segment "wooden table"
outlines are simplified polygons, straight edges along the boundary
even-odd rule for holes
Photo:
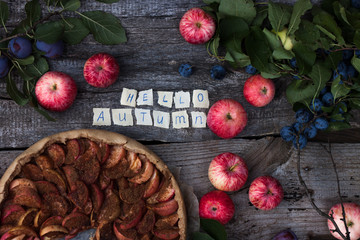
[[[108,130],[124,134],[144,143],[157,154],[171,167],[181,167],[181,181],[193,187],[197,198],[214,189],[207,178],[207,171],[210,161],[218,154],[229,151],[238,154],[244,158],[249,167],[250,175],[246,187],[230,195],[236,206],[235,216],[226,227],[229,239],[269,239],[283,229],[290,228],[298,235],[299,239],[331,239],[327,226],[326,220],[318,215],[311,205],[299,183],[296,172],[296,151],[278,137],[281,128],[294,122],[294,113],[286,100],[284,91],[290,79],[283,78],[275,80],[276,88],[276,97],[268,106],[261,108],[251,107],[242,96],[243,83],[248,76],[243,70],[228,73],[224,80],[218,81],[210,78],[210,70],[213,65],[221,63],[208,55],[205,46],[191,45],[185,42],[178,31],[178,25],[181,17],[189,8],[203,5],[202,1],[178,0],[124,0],[114,4],[108,5],[92,1],[82,1],[81,11],[100,9],[118,16],[129,38],[127,43],[114,46],[106,46],[96,43],[90,35],[79,45],[66,47],[64,57],[50,61],[52,70],[66,72],[74,78],[78,87],[77,99],[72,107],[63,113],[50,113],[58,121],[49,122],[29,107],[18,107],[7,95],[5,81],[0,81],[0,174],[2,174],[13,159],[25,149],[43,137],[66,130],[85,128],[94,128]],[[114,125],[104,127],[92,125],[93,115],[92,108],[121,108],[120,99],[123,88],[131,88],[139,91],[149,89],[156,91],[191,91],[197,89],[208,89],[211,104],[222,98],[232,98],[238,100],[247,111],[249,120],[245,130],[234,139],[228,140],[219,139],[208,128],[202,129],[163,129],[152,126],[142,126],[122,127]],[[354,128],[360,127],[359,112],[355,112],[351,130],[331,134],[321,133],[314,141],[309,143],[301,155],[303,177],[312,191],[314,200],[322,210],[327,212],[332,205],[339,202],[336,192],[336,179],[329,157],[321,145],[330,139],[340,179],[341,193],[346,201],[360,202],[360,158],[360,131]],[[86,59],[98,52],[107,52],[115,56],[120,66],[120,75],[118,81],[107,89],[93,88],[84,81],[82,70]],[[247,192],[250,181],[263,174],[269,174],[279,179],[285,189],[285,197],[280,206],[271,211],[260,211],[250,206]],[[25,0],[9,0],[11,17],[7,24],[10,28],[23,18]],[[189,79],[179,75],[178,68],[181,63],[191,63],[196,71]],[[151,110],[165,110],[155,103]],[[187,112],[195,110],[191,106]],[[172,108],[166,111],[176,111]]]

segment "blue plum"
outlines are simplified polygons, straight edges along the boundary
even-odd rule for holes
[[[180,66],[178,70],[181,76],[186,77],[190,77],[191,74],[192,76],[193,70],[193,69],[191,65],[189,64],[184,64],[180,65]]]
[[[0,55],[0,78],[2,78],[6,76],[9,71],[9,61],[7,57],[2,55],[1,57]]]
[[[41,41],[38,40],[36,43],[36,48],[41,51],[46,53],[44,55],[44,56],[50,58],[56,58],[62,55],[64,50],[64,42],[61,40],[60,40],[55,43],[51,44]]]
[[[255,74],[257,70],[255,67],[250,64],[248,65],[247,65],[245,69],[246,73],[251,74]]]
[[[226,73],[226,72],[225,68],[219,65],[214,65],[216,66],[213,66],[210,72],[212,78],[217,80],[221,80],[225,77]]]
[[[8,48],[10,53],[15,57],[21,59],[28,57],[31,54],[32,50],[32,45],[30,40],[26,38],[22,37],[18,37],[11,39],[8,44]]]

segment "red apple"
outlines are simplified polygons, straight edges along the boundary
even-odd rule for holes
[[[219,155],[214,158],[210,164],[208,174],[210,181],[215,188],[222,191],[236,191],[240,189],[245,183],[247,179],[248,175],[248,169],[244,160],[239,156],[230,152],[226,152]]]
[[[346,221],[350,235],[350,240],[356,240],[360,238],[360,207],[358,204],[352,203],[343,203],[344,208],[346,217]],[[333,214],[332,215],[341,232],[346,236],[346,232],[344,224],[345,223],[341,220],[343,217],[342,207],[340,203],[338,203],[331,208],[329,212],[329,215]],[[342,239],[338,233],[331,231],[335,229],[334,225],[333,224],[329,219],[328,221],[328,227],[330,231],[331,234],[337,239]]]
[[[85,80],[91,85],[95,87],[101,88],[105,88],[109,86],[114,83],[117,79],[119,74],[119,66],[115,58],[109,54],[105,53],[99,53],[90,57],[85,63],[83,72]]]
[[[233,216],[235,211],[235,207],[233,202],[231,198],[224,192],[222,191],[216,190],[210,192],[206,194],[200,199],[199,206],[199,214],[201,218],[205,218],[212,219],[219,221],[220,223],[225,224],[229,222]]]
[[[51,111],[57,111],[59,112],[64,111],[70,107],[75,99],[77,94],[77,87],[75,81],[68,75],[64,73],[53,71],[49,71],[42,76],[37,82],[35,88],[35,94],[40,105],[44,108]]]
[[[284,192],[283,194],[283,189],[281,185],[278,180],[273,177],[269,176],[262,176],[255,179],[251,184],[249,190],[249,198],[251,203],[257,208],[263,210],[269,210],[273,209],[279,205],[283,198]]]
[[[212,132],[213,132],[218,136],[222,138],[232,138],[239,134],[243,130],[247,123],[247,115],[244,109],[240,103],[232,99],[221,99],[212,105],[207,115],[207,124]]]
[[[192,8],[185,13],[182,18],[180,22],[179,29],[181,34],[186,41],[192,44],[202,44],[208,42],[212,38],[214,34],[216,29],[216,25],[214,19],[207,13],[203,10],[199,8]]]
[[[256,107],[261,107],[265,106],[271,102],[274,97],[275,93],[275,86],[272,80],[264,78],[261,75],[257,74],[259,75],[254,75],[247,79],[244,85],[243,94],[246,100],[252,105]]]

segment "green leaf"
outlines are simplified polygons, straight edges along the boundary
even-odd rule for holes
[[[298,42],[294,45],[293,49],[292,49],[295,54],[296,59],[298,68],[299,68],[299,73],[302,74],[306,74],[310,72],[315,62],[316,58],[316,53],[309,47],[305,45]]]
[[[112,3],[119,2],[119,0],[96,0],[96,1],[105,3],[109,4]]]
[[[286,91],[286,95],[289,102],[293,105],[298,102],[304,102],[311,101],[325,86],[331,75],[331,71],[318,63],[313,66],[311,73],[309,75],[312,81],[306,80],[295,80],[287,87]]]
[[[247,36],[249,33],[249,27],[247,23],[241,18],[226,18],[221,20],[219,25],[220,33],[220,38],[222,42],[225,42],[230,39],[230,40],[235,39],[240,40]]]
[[[221,0],[220,2],[219,9],[219,13],[220,13],[226,16],[239,17],[243,19],[248,23],[252,22],[256,15],[256,11],[253,0]]]
[[[311,22],[306,20],[302,20],[298,30],[295,33],[296,38],[302,42],[304,43],[317,45],[317,42],[320,37],[320,32],[318,28]]]
[[[356,47],[360,49],[360,30],[356,30],[355,32],[353,41]]]
[[[294,54],[290,51],[285,50],[283,47],[281,47],[279,48],[274,50],[273,54],[272,55],[275,59],[279,60],[288,59],[292,59],[294,56]]]
[[[313,22],[321,27],[319,29],[330,37],[332,35],[328,34],[329,32],[330,33],[337,38],[336,39],[339,43],[340,44],[344,44],[345,42],[344,38],[342,37],[342,33],[341,29],[336,22],[332,15],[324,11],[320,11],[318,14],[317,12],[313,19]],[[327,33],[323,30],[326,30],[328,33]]]
[[[321,32],[323,33],[332,40],[334,41],[336,40],[336,36],[321,26],[320,25],[316,25]]]
[[[300,102],[311,100],[315,94],[314,84],[311,84],[309,81],[305,80],[293,80],[288,86],[286,90],[286,95],[289,102],[290,103],[294,105],[295,103]]]
[[[312,8],[312,4],[311,4],[310,0],[298,0],[294,5],[293,10],[288,28],[288,35],[292,35],[299,27],[301,21],[301,17],[305,14],[306,11]]]
[[[341,3],[337,1],[333,3],[333,6],[334,12],[338,19],[341,20],[349,25],[352,25],[349,22],[345,8],[340,4]]]
[[[62,2],[63,10],[68,11],[75,11],[79,8],[80,8],[81,5],[80,0],[68,0],[70,1],[66,1],[64,5]]]
[[[26,3],[25,8],[25,9],[27,16],[27,20],[31,25],[37,21],[41,18],[41,8],[39,2],[39,0],[33,0],[31,1]]]
[[[252,27],[250,35],[245,39],[245,45],[246,51],[251,60],[251,64],[261,72],[270,72],[269,59],[272,53],[270,49],[270,47],[267,41],[264,41],[265,35],[262,30],[258,27]]]
[[[342,83],[340,83],[341,79],[339,75],[337,78],[333,80],[331,87],[331,92],[333,95],[335,100],[339,98],[347,95],[350,91],[351,90],[350,87],[347,87],[346,84]]]
[[[228,51],[225,56],[225,60],[233,63],[235,68],[239,68],[244,67],[250,64],[251,64],[250,58],[246,54],[236,51]]]
[[[281,77],[281,76],[280,72],[279,74],[273,74],[265,72],[261,72],[261,76],[265,78],[272,79]]]
[[[62,38],[65,42],[71,45],[77,44],[81,42],[90,32],[89,30],[83,23],[80,19],[76,18],[69,18],[65,19],[66,23],[64,23],[65,28],[64,31]]]
[[[28,65],[33,63],[35,59],[34,56],[33,57],[32,55],[28,57],[23,59],[15,59],[15,61],[19,63],[21,65]]]
[[[211,236],[205,233],[199,232],[193,232],[191,238],[189,239],[194,240],[214,240]]]
[[[216,240],[225,240],[227,239],[227,235],[225,229],[225,228],[221,223],[217,221],[212,219],[208,219],[200,218],[200,225],[202,229],[206,232],[212,237]]]
[[[351,63],[358,72],[360,72],[360,59],[355,56],[351,59]]]
[[[125,31],[121,25],[118,19],[114,15],[101,11],[89,11],[82,14],[78,13],[82,18],[84,24],[90,31],[93,35],[95,40],[99,42],[99,43],[111,45],[116,44],[123,43],[127,41]]]
[[[0,22],[2,26],[6,29],[5,24],[7,21],[9,16],[9,12],[8,5],[6,2],[2,1],[0,1]]]
[[[22,106],[26,105],[29,101],[29,100],[23,93],[19,91],[15,83],[10,77],[10,75],[8,75],[8,76],[6,79],[6,88],[7,92],[12,99],[19,105]]]
[[[42,115],[49,121],[51,121],[55,122],[57,120],[53,118],[45,111],[36,106],[37,107],[34,107],[35,110]]]
[[[290,11],[291,7],[287,5],[281,3],[277,3],[269,2],[268,7],[269,5],[268,15],[270,16],[268,17],[272,27],[275,32],[279,32],[283,30],[285,26],[289,23],[291,14]]]
[[[216,57],[218,56],[218,49],[220,42],[220,37],[218,36],[216,36],[210,40],[207,44],[207,48],[209,52],[210,53]]]
[[[264,33],[269,44],[272,50],[273,50],[277,49],[282,48],[282,44],[280,40],[274,33],[269,31],[268,29],[264,28],[263,30],[263,34]]]
[[[260,7],[256,7],[256,16],[251,24],[253,26],[261,26],[266,18],[267,18],[268,14],[268,7],[266,6],[258,6]]]
[[[349,123],[343,122],[330,122],[329,124],[329,128],[328,126],[327,131],[337,131],[351,128],[351,125]]]
[[[49,70],[49,66],[47,60],[44,58],[38,58],[34,63],[27,66],[25,70],[28,74],[33,76],[36,77],[40,77],[44,74]]]
[[[326,82],[328,82],[332,74],[332,71],[328,68],[326,68],[323,64],[319,63],[316,63],[313,67],[311,72],[309,73],[309,77],[313,80],[314,84],[314,88],[315,92],[314,96],[317,96],[320,91],[326,86]]]
[[[59,21],[52,21],[41,24],[38,25],[35,31],[35,36],[34,34],[35,39],[43,41],[47,43],[54,43],[58,41],[61,37],[62,35],[64,30],[64,26],[61,20]]]

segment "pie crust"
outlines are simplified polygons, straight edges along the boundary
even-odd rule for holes
[[[108,131],[91,129],[81,129],[79,130],[74,130],[58,133],[44,138],[34,144],[17,157],[8,168],[0,180],[0,208],[3,205],[8,195],[8,191],[9,185],[16,176],[20,174],[23,165],[24,165],[40,155],[51,145],[55,143],[61,143],[65,144],[68,140],[84,138],[98,143],[102,142],[111,145],[122,145],[126,150],[145,155],[165,177],[166,178],[170,179],[175,192],[174,198],[178,204],[178,208],[177,212],[179,219],[177,225],[179,229],[179,237],[175,239],[186,240],[186,211],[184,202],[178,183],[166,165],[156,154],[140,143],[130,138],[120,134]]]

